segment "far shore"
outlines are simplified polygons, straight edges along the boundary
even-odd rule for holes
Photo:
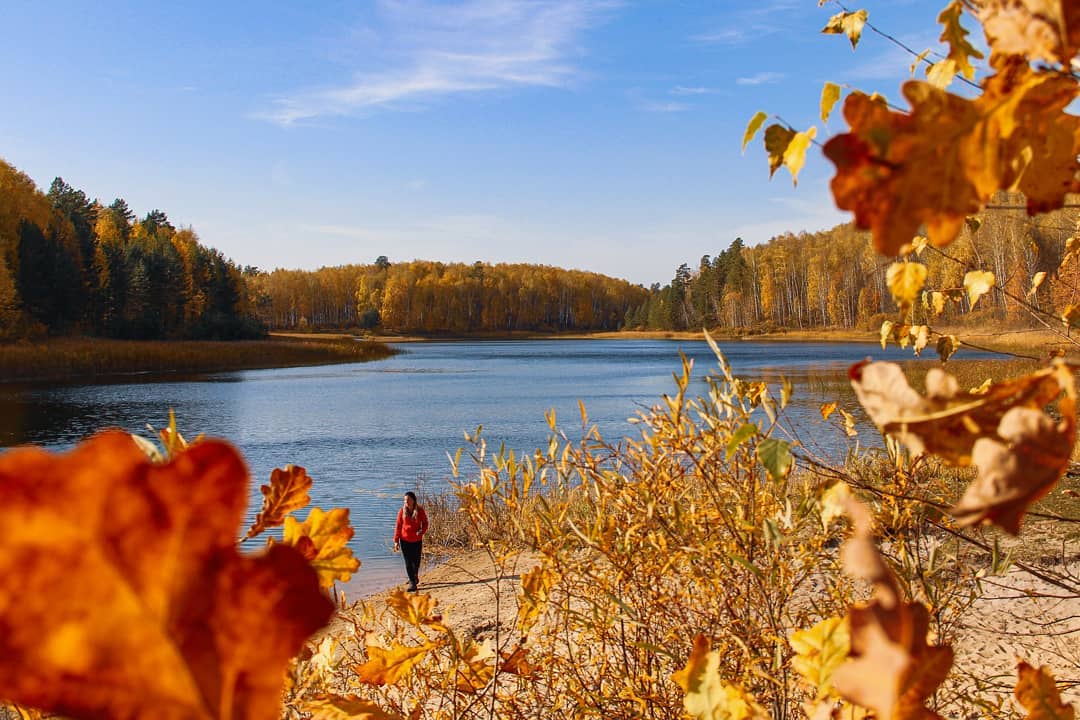
[[[95,338],[53,338],[39,342],[23,341],[0,345],[0,383],[31,382],[78,382],[120,379],[133,376],[172,377],[179,375],[362,362],[386,358],[398,352],[379,340],[358,342],[354,337],[327,338],[312,336],[302,338],[273,336],[268,339],[224,341],[130,341]]]

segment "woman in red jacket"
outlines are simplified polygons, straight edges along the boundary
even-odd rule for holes
[[[428,528],[428,521],[424,509],[418,505],[415,493],[411,491],[405,493],[403,506],[399,511],[396,522],[394,538],[394,551],[401,550],[409,582],[408,592],[416,592],[419,581],[419,570],[422,552],[422,538]]]

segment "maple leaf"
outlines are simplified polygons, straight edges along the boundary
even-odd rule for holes
[[[306,520],[302,523],[290,516],[285,518],[282,542],[297,547],[310,562],[318,575],[320,587],[330,588],[336,580],[347,581],[360,565],[360,561],[353,557],[351,549],[347,547],[347,542],[353,537],[354,531],[349,524],[349,510],[345,508],[335,508],[327,512],[317,507],[312,508]]]
[[[225,442],[206,441],[180,452],[167,464],[152,464],[127,434],[113,431],[94,436],[65,455],[21,447],[0,455],[0,519],[6,530],[0,538],[0,628],[0,698],[79,718],[277,718],[285,664],[332,614],[332,604],[319,590],[314,571],[292,547],[276,546],[257,556],[240,556],[235,541],[247,501],[248,472],[238,453]]]
[[[1054,73],[1037,71],[1021,61],[998,58],[995,74],[983,81],[983,94],[970,101],[923,82],[908,81],[902,91],[912,107],[911,113],[892,112],[885,104],[860,93],[850,93],[844,104],[844,115],[852,131],[835,136],[826,143],[823,151],[838,169],[830,185],[838,207],[855,212],[856,226],[871,229],[878,252],[895,256],[924,224],[929,242],[938,247],[949,244],[960,232],[967,216],[979,211],[998,189],[1016,188],[1026,194],[1029,214],[1061,207],[1067,192],[1079,190],[1077,152],[1080,148],[1080,118],[1062,113],[1079,91],[1075,81]]]
[[[270,484],[260,486],[260,491],[264,497],[261,511],[257,515],[245,538],[251,538],[269,528],[282,525],[287,514],[307,506],[310,502],[309,490],[312,486],[312,481],[303,467],[288,465],[284,470],[279,468],[272,471]]]
[[[438,645],[429,642],[414,646],[406,646],[394,641],[391,648],[387,649],[372,645],[367,647],[368,659],[364,664],[354,666],[359,682],[375,685],[395,684],[425,658]]]
[[[1075,710],[1072,705],[1063,703],[1053,677],[1048,668],[1044,666],[1037,669],[1022,660],[1017,666],[1018,680],[1014,690],[1015,699],[1029,712],[1025,720],[1075,720]]]
[[[671,675],[672,679],[685,691],[684,708],[688,714],[701,720],[764,720],[768,717],[764,710],[741,688],[721,680],[719,673],[719,654],[710,650],[710,641],[699,633],[695,638],[693,648],[685,666]]]
[[[341,696],[337,695],[320,695],[313,698],[305,700],[302,708],[305,712],[310,714],[311,720],[403,720],[402,716],[384,711],[375,704],[354,695]]]
[[[1061,63],[1067,67],[1080,46],[1080,10],[1075,3],[1056,0],[983,0],[974,4],[974,12],[982,24],[989,45],[994,53],[1025,56],[1033,60],[1042,60],[1049,63]]]
[[[481,646],[470,640],[463,646],[457,646],[456,656],[458,661],[455,667],[456,683],[455,687],[458,692],[469,694],[475,694],[484,688],[494,678],[495,670],[495,663],[488,661],[493,655],[486,643]]]
[[[847,35],[854,51],[860,39],[862,31],[868,18],[867,10],[859,10],[854,12],[844,11],[831,17],[821,32],[827,34],[843,34]]]

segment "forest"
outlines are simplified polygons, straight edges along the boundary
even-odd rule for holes
[[[122,198],[106,206],[57,177],[46,193],[40,192],[28,176],[0,159],[0,340],[74,334],[123,339],[229,339],[260,337],[266,332],[254,315],[242,270],[218,251],[202,245],[192,228],[174,228],[164,212],[154,209],[139,221]]]
[[[788,233],[749,248],[738,238],[714,257],[703,256],[695,268],[682,263],[669,285],[654,285],[646,302],[633,309],[626,322],[628,329],[677,330],[712,328],[739,331],[822,328],[878,330],[884,320],[894,316],[896,309],[885,274],[891,260],[875,252],[868,231],[859,231],[850,222],[821,232]],[[929,299],[935,291],[949,299],[937,322],[946,324],[964,319],[990,327],[1025,327],[1043,320],[1061,322],[1050,310],[1074,304],[1078,278],[1073,263],[1058,270],[1077,231],[1077,210],[1068,208],[1031,219],[1021,194],[1002,192],[979,214],[966,223],[960,237],[946,250],[927,246],[918,259],[927,266],[926,302],[913,305],[910,324],[925,322],[930,313]],[[989,294],[973,308],[963,290],[964,274],[977,266],[992,271],[1002,292]],[[1045,281],[1028,297],[1037,274],[1045,273]]]

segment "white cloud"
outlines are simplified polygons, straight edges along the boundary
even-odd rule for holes
[[[754,86],[764,84],[769,84],[778,82],[784,78],[784,74],[775,72],[761,72],[751,76],[737,78],[735,82],[739,85],[749,85]]]
[[[598,21],[603,12],[616,4],[602,0],[542,0],[526,3],[509,0],[465,0],[451,4],[429,0],[380,0],[377,5],[380,22],[377,32],[389,54],[377,59],[378,69],[359,69],[351,83],[303,91],[278,99],[274,109],[260,116],[282,125],[327,116],[341,116],[381,108],[420,103],[449,95],[517,87],[566,87],[582,76],[575,61],[582,55],[581,38],[585,30]]]
[[[670,94],[678,96],[689,96],[713,94],[718,93],[717,89],[704,87],[694,87],[676,86],[669,91]]]

